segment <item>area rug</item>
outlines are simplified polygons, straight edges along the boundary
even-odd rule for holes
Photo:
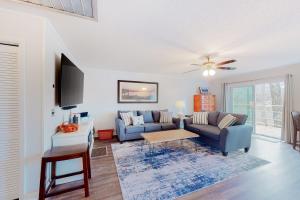
[[[247,171],[269,163],[269,162],[245,153],[241,151],[234,152],[225,157],[215,148],[213,148],[203,143],[198,139],[185,140],[183,144],[175,142],[157,145],[152,153],[148,148],[143,141],[131,142],[120,144],[112,144],[112,149],[117,171],[124,200],[171,200],[233,177]],[[198,147],[196,152],[194,142],[196,142]]]

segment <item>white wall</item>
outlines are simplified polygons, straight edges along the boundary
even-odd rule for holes
[[[24,108],[24,150],[22,150],[24,153],[24,189],[25,198],[32,196],[35,199],[39,186],[40,166],[41,156],[43,152],[51,147],[51,136],[55,133],[55,129],[62,119],[62,111],[55,103],[55,91],[54,86],[57,69],[60,65],[60,56],[62,52],[72,59],[72,57],[58,34],[51,24],[45,19],[33,16],[27,14],[0,9],[0,24],[1,26],[0,41],[5,42],[20,43],[21,57],[20,63],[24,68],[24,90],[25,94],[24,99],[25,103]],[[56,115],[50,115],[53,108]]]
[[[44,101],[43,105],[44,117],[44,151],[51,148],[51,137],[56,131],[57,126],[62,122],[63,114],[62,109],[58,107],[56,97],[57,99],[56,88],[58,87],[56,84],[60,67],[61,53],[64,53],[68,57],[73,60],[71,55],[68,49],[55,29],[47,20],[44,27],[44,62],[43,85]],[[52,116],[52,111],[55,113]]]
[[[209,88],[212,93],[216,94],[217,98],[217,109],[219,110],[223,110],[223,99],[222,95],[223,91],[223,83],[240,82],[240,81],[255,80],[259,79],[275,77],[279,76],[283,76],[287,74],[292,74],[293,76],[294,87],[293,98],[294,106],[294,110],[300,110],[300,64],[294,64],[292,65],[284,66],[267,70],[263,70],[240,75],[227,77],[222,79],[214,80],[209,82]]]
[[[206,86],[205,81],[191,80],[187,78],[162,75],[126,72],[102,70],[94,68],[83,68],[83,72],[85,73],[84,98],[84,102],[77,110],[89,112],[91,116],[95,118],[95,125],[96,129],[114,128],[115,126],[114,121],[118,110],[139,110],[164,109],[166,108],[172,111],[176,115],[177,111],[174,103],[178,100],[184,100],[186,103],[186,113],[191,113],[193,108],[193,95],[197,92],[199,85]],[[142,104],[122,104],[117,103],[117,80],[132,80],[136,81],[159,82],[159,99],[158,103]]]
[[[0,9],[0,27],[1,25],[0,40],[3,42],[12,42],[21,44],[21,56],[20,63],[24,69],[25,82],[24,85],[25,94],[24,98],[25,102],[25,115],[24,142],[24,162],[25,164],[24,191],[28,192],[35,191],[38,185],[38,180],[40,168],[40,160],[42,149],[43,118],[42,113],[42,101],[43,97],[42,92],[43,53],[42,51],[43,41],[43,32],[44,20],[38,17],[34,17],[29,15],[12,12]]]

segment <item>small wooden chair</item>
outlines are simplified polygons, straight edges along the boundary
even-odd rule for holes
[[[292,116],[294,129],[293,138],[293,147],[295,150],[297,143],[297,136],[300,131],[300,112],[293,111],[292,113],[291,111]]]
[[[39,200],[44,200],[45,198],[57,195],[75,190],[84,188],[85,193],[85,197],[89,197],[89,191],[88,178],[91,178],[90,159],[88,145],[84,144],[79,145],[65,146],[59,147],[55,147],[45,152],[42,158],[41,167],[40,185],[39,192]],[[67,174],[60,175],[56,175],[56,162],[66,160],[75,159],[78,158],[82,158],[83,170]],[[68,187],[68,183],[57,185],[56,189],[56,179],[65,178],[71,176],[78,175],[83,173],[84,178],[82,184],[74,184],[76,185],[70,183],[70,187]],[[49,185],[46,189],[46,177],[47,163],[51,163],[51,180]],[[60,186],[60,190],[58,186]]]

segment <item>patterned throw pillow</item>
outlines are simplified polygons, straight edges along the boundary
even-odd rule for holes
[[[120,113],[120,115],[125,124],[125,126],[128,126],[132,124],[133,112],[128,112],[124,113]]]
[[[143,115],[139,115],[141,116],[133,116],[132,118],[133,124],[134,126],[139,125],[143,125],[144,123],[144,119]]]
[[[226,128],[234,124],[237,120],[237,118],[229,114],[227,115],[219,122],[218,127],[221,129]]]
[[[193,118],[193,124],[207,125],[208,123],[208,112],[194,112],[193,115],[192,120]]]
[[[160,112],[160,123],[172,123],[172,112]]]

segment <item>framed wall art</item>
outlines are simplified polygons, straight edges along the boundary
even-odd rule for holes
[[[118,80],[118,103],[158,103],[158,83],[156,82],[150,82],[134,81],[122,80]]]

